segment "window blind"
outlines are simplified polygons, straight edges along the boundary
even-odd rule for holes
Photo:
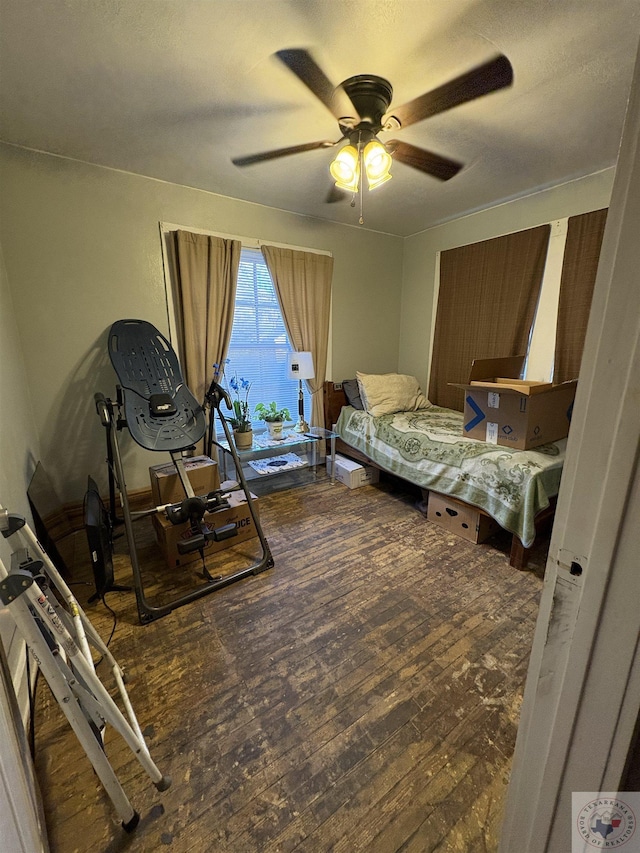
[[[437,405],[462,411],[464,407],[464,392],[449,383],[466,383],[473,359],[525,354],[543,277],[550,227],[546,225],[445,251],[441,254],[440,283],[428,398]]]
[[[243,248],[239,266],[233,326],[228,355],[229,361],[225,369],[225,387],[231,377],[243,378],[251,383],[249,398],[250,410],[252,414],[257,403],[262,402],[266,404],[275,400],[279,408],[288,407],[294,422],[298,419],[298,383],[288,378],[288,355],[292,349],[285,327],[275,290],[266,264],[259,250]],[[305,413],[308,417],[311,407],[309,395],[303,382],[303,391],[305,399]],[[254,428],[260,427],[262,422],[254,420]]]
[[[560,288],[554,371],[554,383],[578,378],[597,271],[608,209],[602,209],[569,218],[567,235]]]

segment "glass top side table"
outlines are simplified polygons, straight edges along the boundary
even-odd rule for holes
[[[329,440],[330,444],[328,472],[333,485],[335,478],[335,441],[337,434],[330,430],[318,427],[311,427],[306,433],[298,433],[293,431],[287,432],[281,440],[272,440],[266,432],[254,436],[251,448],[235,449],[241,461],[248,463],[273,456],[283,455],[297,448],[302,449],[310,454],[312,467],[317,470],[319,442]],[[229,447],[227,441],[223,439],[215,442],[223,451],[223,476],[226,480],[226,456],[229,452]],[[276,468],[269,474],[275,474],[288,469]]]

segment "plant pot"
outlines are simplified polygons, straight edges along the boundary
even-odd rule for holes
[[[284,421],[268,421],[266,422],[269,434],[269,438],[272,440],[284,440],[284,436],[283,432],[284,428]]]
[[[252,447],[253,438],[253,434],[252,430],[246,431],[242,431],[234,430],[234,440],[237,450],[244,450]]]

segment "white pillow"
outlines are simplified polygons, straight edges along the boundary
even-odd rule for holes
[[[370,414],[374,416],[394,413],[400,411],[415,411],[419,409],[429,408],[431,404],[423,394],[416,378],[412,376],[394,373],[384,374],[366,374],[356,371],[356,376],[365,410]]]

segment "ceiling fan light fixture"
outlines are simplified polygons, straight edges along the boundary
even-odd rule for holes
[[[385,183],[393,177],[390,173],[387,173],[375,179],[368,178],[368,188],[370,191],[375,189]]]
[[[386,149],[377,139],[373,139],[365,146],[363,154],[364,167],[366,172],[369,191],[376,188],[387,181],[391,178],[390,169],[393,161],[391,156]]]
[[[277,50],[276,56],[327,109],[337,121],[341,136],[337,141],[321,140],[270,150],[247,156],[231,158],[234,165],[242,167],[308,151],[337,146],[348,140],[329,167],[336,188],[352,193],[351,205],[355,206],[356,196],[360,196],[360,221],[362,225],[363,185],[360,181],[361,172],[367,175],[368,189],[374,189],[391,179],[390,171],[393,160],[441,181],[449,181],[462,169],[464,164],[400,140],[388,140],[385,146],[377,140],[377,133],[397,131],[512,85],[514,77],[513,67],[506,56],[499,54],[437,87],[403,104],[392,104],[393,88],[389,80],[369,74],[351,76],[335,87],[307,50],[303,48]],[[332,189],[325,200],[329,203],[339,200],[343,194]]]
[[[330,172],[338,188],[354,192],[358,190],[360,171],[360,167],[358,151],[353,145],[345,145],[338,153],[330,165]]]

